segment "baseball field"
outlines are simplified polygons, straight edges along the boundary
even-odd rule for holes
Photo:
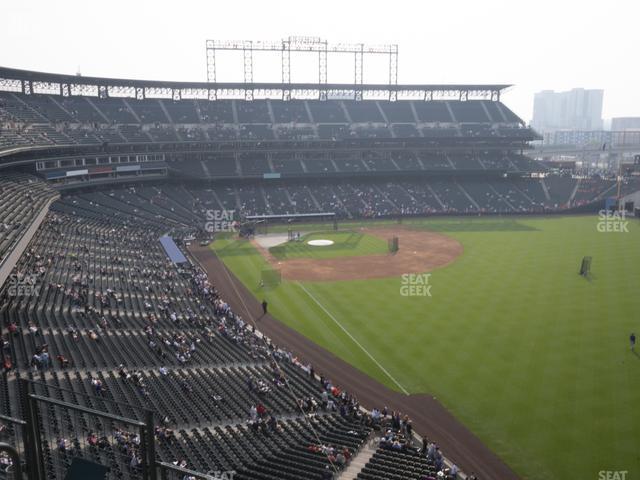
[[[628,471],[627,480],[640,478],[640,353],[630,350],[629,333],[640,335],[640,222],[630,218],[627,232],[599,232],[597,215],[572,217],[480,218],[442,218],[408,221],[341,224],[339,232],[327,231],[326,226],[301,226],[302,240],[270,249],[233,237],[219,239],[211,246],[228,267],[259,300],[266,299],[272,315],[352,365],[400,393],[430,393],[524,479],[599,479],[602,471]],[[277,270],[283,274],[280,285],[261,286],[262,271]],[[590,279],[577,274],[584,255],[593,257]],[[393,255],[386,252],[386,238],[398,236],[401,250]],[[305,244],[309,238],[333,240],[331,247],[316,247]]]

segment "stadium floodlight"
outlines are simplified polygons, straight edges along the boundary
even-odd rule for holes
[[[291,83],[292,64],[291,59],[292,53],[317,53],[318,57],[318,85],[328,84],[328,66],[330,54],[352,54],[354,59],[353,76],[355,85],[362,85],[364,81],[364,58],[368,55],[385,55],[389,57],[388,70],[388,77],[389,85],[397,85],[398,77],[397,73],[398,65],[398,44],[380,45],[369,45],[362,43],[343,43],[331,44],[319,37],[311,36],[291,36],[280,41],[222,40],[206,40],[207,83],[217,83],[218,68],[216,55],[216,51],[233,51],[242,52],[244,63],[244,83],[253,83],[253,52],[280,52],[281,78],[283,84]],[[283,99],[290,100],[290,92],[286,87],[283,91]],[[361,99],[361,93],[356,89],[356,99]],[[247,99],[251,96],[250,89],[247,89]],[[394,92],[391,99],[397,99]]]

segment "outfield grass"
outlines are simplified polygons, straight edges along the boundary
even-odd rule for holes
[[[413,222],[415,228],[429,228],[451,235],[463,244],[465,254],[450,266],[434,271],[430,279],[432,297],[400,297],[400,278],[342,282],[303,283],[305,288],[383,365],[404,389],[414,393],[429,392],[436,397],[523,477],[531,479],[598,479],[600,470],[628,470],[627,480],[640,478],[640,356],[630,353],[627,336],[633,331],[640,335],[640,224],[635,220],[629,223],[629,233],[597,233],[597,216],[582,217],[437,219]],[[271,311],[276,317],[390,387],[400,389],[335,324],[296,282],[286,282],[266,293]],[[249,243],[226,239],[213,244],[227,264],[260,299],[266,294],[256,288],[265,262]],[[593,255],[593,276],[589,282],[576,273],[584,255]]]
[[[269,251],[273,256],[280,260],[296,258],[310,258],[319,259],[349,256],[358,256],[380,254],[384,254],[388,252],[386,241],[382,239],[353,230],[347,230],[345,231],[326,231],[310,233],[302,236],[299,242],[293,241],[270,248]],[[334,244],[327,246],[312,246],[307,244],[308,241],[320,239],[332,240]]]

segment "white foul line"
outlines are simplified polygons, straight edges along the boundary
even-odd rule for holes
[[[383,371],[402,391],[405,395],[409,395],[409,392],[382,366],[360,343],[357,339],[353,337],[337,319],[301,284],[303,283],[297,283],[317,305],[334,321],[355,344]]]

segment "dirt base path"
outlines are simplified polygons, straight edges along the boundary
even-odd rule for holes
[[[325,259],[299,258],[284,260],[279,260],[270,254],[268,250],[255,241],[251,242],[262,254],[274,269],[280,270],[283,279],[298,281],[329,281],[371,279],[398,276],[405,273],[424,273],[449,264],[464,252],[462,244],[452,237],[437,233],[397,227],[382,228],[359,228],[359,232],[387,240],[395,236],[399,238],[399,251],[395,253],[363,256],[340,257]]]
[[[318,374],[323,374],[356,396],[364,407],[369,409],[386,405],[391,410],[398,410],[410,416],[416,432],[425,435],[440,446],[445,456],[456,463],[467,474],[474,472],[482,480],[515,480],[519,477],[432,396],[427,394],[406,395],[393,391],[284,324],[267,314],[257,321],[257,328],[279,345],[289,350],[305,363],[311,363]],[[246,319],[258,319],[261,314],[261,304],[251,293],[225,266],[209,248],[194,245],[189,250],[207,272],[209,278],[232,308]]]

